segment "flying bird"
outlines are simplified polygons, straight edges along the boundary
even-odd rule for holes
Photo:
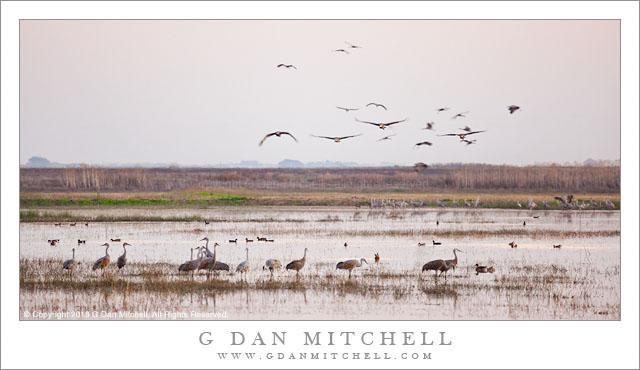
[[[397,135],[398,134],[394,134],[392,135],[386,136],[378,140],[379,141],[387,140],[391,140],[390,138]]]
[[[460,128],[460,130],[467,131],[467,132],[471,132],[471,128],[468,126],[463,127],[465,128]]]
[[[463,140],[467,137],[466,136],[479,133],[486,132],[486,130],[481,130],[483,131],[474,131],[463,133],[453,133],[438,135],[439,136],[457,136],[462,140]]]
[[[424,127],[423,130],[433,130],[433,126],[436,124],[433,122],[428,122],[427,121],[425,129]]]
[[[467,144],[465,145],[470,145],[475,144],[477,140],[471,140],[463,139],[459,142],[464,142]]]
[[[436,109],[437,113],[438,113],[449,110],[451,108],[447,107],[440,107],[442,108],[438,108]]]
[[[416,172],[419,172],[424,169],[428,168],[428,165],[422,162],[418,162],[413,165],[415,173]]]
[[[275,136],[279,137],[282,135],[287,135],[294,139],[294,141],[298,142],[298,141],[293,135],[288,132],[277,131],[268,134],[260,141],[259,146],[263,146],[262,145],[266,140],[268,138],[275,135]]]
[[[348,108],[337,106],[337,108],[345,111],[346,112],[352,111],[359,110],[359,108]]]
[[[383,130],[392,125],[403,122],[407,120],[407,118],[406,118],[402,120],[389,122],[383,123],[379,123],[366,121],[362,121],[356,118],[355,119],[356,121],[369,124],[374,125]]]
[[[345,42],[349,47],[350,48],[362,48],[361,46],[355,45],[345,41]]]
[[[358,135],[354,135],[339,137],[332,137],[322,136],[310,135],[319,138],[323,138],[327,139],[332,140],[337,143],[341,142],[343,140],[354,137],[360,136],[363,134],[356,134]]]
[[[350,54],[349,52],[343,49],[338,49],[334,50],[331,51],[335,52],[341,52],[346,54]]]
[[[367,107],[370,106],[380,107],[384,109],[385,110],[387,110],[386,106],[385,106],[382,104],[371,102],[366,105]]]
[[[432,143],[427,141],[423,141],[423,142],[416,143],[414,146],[414,149],[416,146],[429,145],[427,146],[432,146]]]
[[[515,105],[511,105],[506,108],[508,109],[510,114],[512,114],[516,111],[520,109],[520,107]]]
[[[466,117],[466,114],[470,112],[466,111],[464,111],[466,112],[458,113],[451,118],[454,119],[455,119],[459,117]]]
[[[282,63],[277,65],[277,68],[283,67],[288,69],[293,68],[293,69],[297,69],[297,67],[293,65],[289,64],[282,64]]]

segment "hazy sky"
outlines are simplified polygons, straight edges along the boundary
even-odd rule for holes
[[[305,162],[327,160],[367,163],[462,162],[525,164],[620,158],[620,94],[619,21],[38,21],[20,21],[20,163],[34,155],[58,162],[119,163],[161,162],[196,165],[239,162],[247,159],[273,164],[287,157]],[[487,132],[472,136],[478,144],[466,146],[454,137],[439,137],[435,134],[454,133],[466,125]],[[276,130],[289,130],[300,140],[297,144],[287,137],[269,139],[261,148],[257,144],[266,133]],[[370,125],[356,122],[354,118],[371,121],[409,119],[384,131]],[[339,144],[309,135],[341,136],[363,133]],[[330,50],[347,47],[344,40],[364,47],[347,55]],[[511,116],[505,107],[513,103],[523,108]],[[370,102],[384,103],[390,110],[363,106]],[[275,68],[278,63],[296,64],[298,70]],[[413,148],[414,143],[428,139],[434,146]],[[362,109],[349,113],[336,109],[337,105]],[[469,111],[467,118],[451,119],[455,112]],[[420,130],[429,121],[435,121],[435,131]],[[451,107],[451,111],[436,114],[436,107]],[[382,136],[394,134],[392,140],[377,142]]]

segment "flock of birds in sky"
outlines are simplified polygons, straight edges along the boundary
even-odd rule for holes
[[[468,136],[486,132],[488,130],[473,130],[466,124],[464,128],[459,128],[460,132],[441,134],[436,136],[441,136],[458,137],[461,143],[468,145],[476,144],[477,140],[473,140],[467,139]],[[367,108],[388,110],[387,106],[383,104],[375,102],[370,102],[362,108],[350,107],[336,106],[337,109],[345,111],[347,113]],[[382,130],[400,123],[406,122],[408,118],[394,121],[384,122],[374,122],[361,120],[355,117],[355,121],[375,126]],[[280,137],[284,135],[291,137],[296,143],[298,140],[291,132],[283,131],[274,131],[265,135],[259,143],[261,147],[269,137]],[[324,136],[311,134],[312,137],[327,139],[339,143],[344,140],[364,135],[360,133],[356,134],[343,136]],[[362,48],[362,46],[355,45],[345,41],[348,46],[346,50],[342,48],[331,50],[334,52],[347,54],[351,54],[347,49],[357,49]],[[297,70],[298,69],[295,65],[291,64],[280,63],[275,67],[280,68]],[[454,114],[451,118],[453,120],[460,118],[466,118],[469,111],[465,111]],[[510,105],[506,107],[510,115],[521,109],[518,105]],[[422,141],[415,144],[414,147],[429,146],[434,144],[430,141]],[[426,123],[426,125],[422,130],[434,130],[435,122],[431,121]],[[434,110],[439,114],[450,110],[450,107],[439,107]],[[391,140],[391,137],[398,135],[394,134],[383,137],[376,141],[382,141]]]

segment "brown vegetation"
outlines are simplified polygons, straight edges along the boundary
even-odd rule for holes
[[[620,192],[620,167],[587,167],[532,166],[526,167],[502,166],[467,166],[469,167],[426,169],[418,173],[411,167],[369,168],[260,169],[148,168],[103,168],[95,167],[73,168],[20,168],[20,180],[21,192],[47,191],[58,192],[163,192],[199,188],[251,189],[283,191],[363,191],[368,192],[396,190],[427,191],[475,191],[607,193],[616,194]]]

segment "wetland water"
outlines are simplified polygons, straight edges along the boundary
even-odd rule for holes
[[[63,317],[67,319],[256,319],[365,319],[460,320],[507,319],[616,320],[620,318],[620,211],[538,211],[467,209],[378,210],[319,207],[314,208],[232,207],[211,209],[161,209],[157,208],[63,209],[76,216],[106,215],[203,216],[211,221],[207,226],[202,222],[106,222],[56,226],[52,223],[20,223],[21,286],[20,311],[23,319],[57,318],[53,316],[33,317],[32,313],[80,312],[100,312],[97,317]],[[218,243],[217,259],[230,265],[232,273],[222,272],[208,279],[204,274],[179,274],[176,267],[190,258],[190,249],[204,244],[198,241],[205,236]],[[117,237],[131,244],[127,249],[128,265],[118,273],[114,263],[122,251],[122,243],[110,243],[111,263],[104,277],[90,268],[94,261],[105,254],[101,244]],[[276,271],[273,278],[262,267],[267,259],[274,258],[285,264],[302,256],[305,248],[309,249],[306,265],[297,279],[294,271]],[[435,259],[454,259],[452,248],[460,248],[458,267],[436,280],[433,271],[421,273],[422,264]],[[366,258],[370,264],[354,269],[352,278],[348,280],[346,271],[334,269],[337,262],[354,258]],[[71,258],[71,248],[76,248],[76,260],[80,262],[71,278],[61,270],[62,261]],[[249,271],[244,279],[234,272],[236,265],[245,260],[245,247],[249,248]],[[475,274],[475,263],[496,267],[495,273]],[[169,316],[151,316],[144,313],[167,310]],[[256,242],[257,235],[273,239],[274,243]],[[48,246],[47,239],[61,239],[56,247]],[[380,263],[374,263],[374,253],[381,255]],[[512,241],[519,245],[515,250],[506,245]],[[86,240],[86,244],[77,245],[77,239]],[[561,244],[563,248],[553,249],[552,244]],[[433,247],[432,239],[443,244]],[[237,245],[228,241],[237,238]]]

